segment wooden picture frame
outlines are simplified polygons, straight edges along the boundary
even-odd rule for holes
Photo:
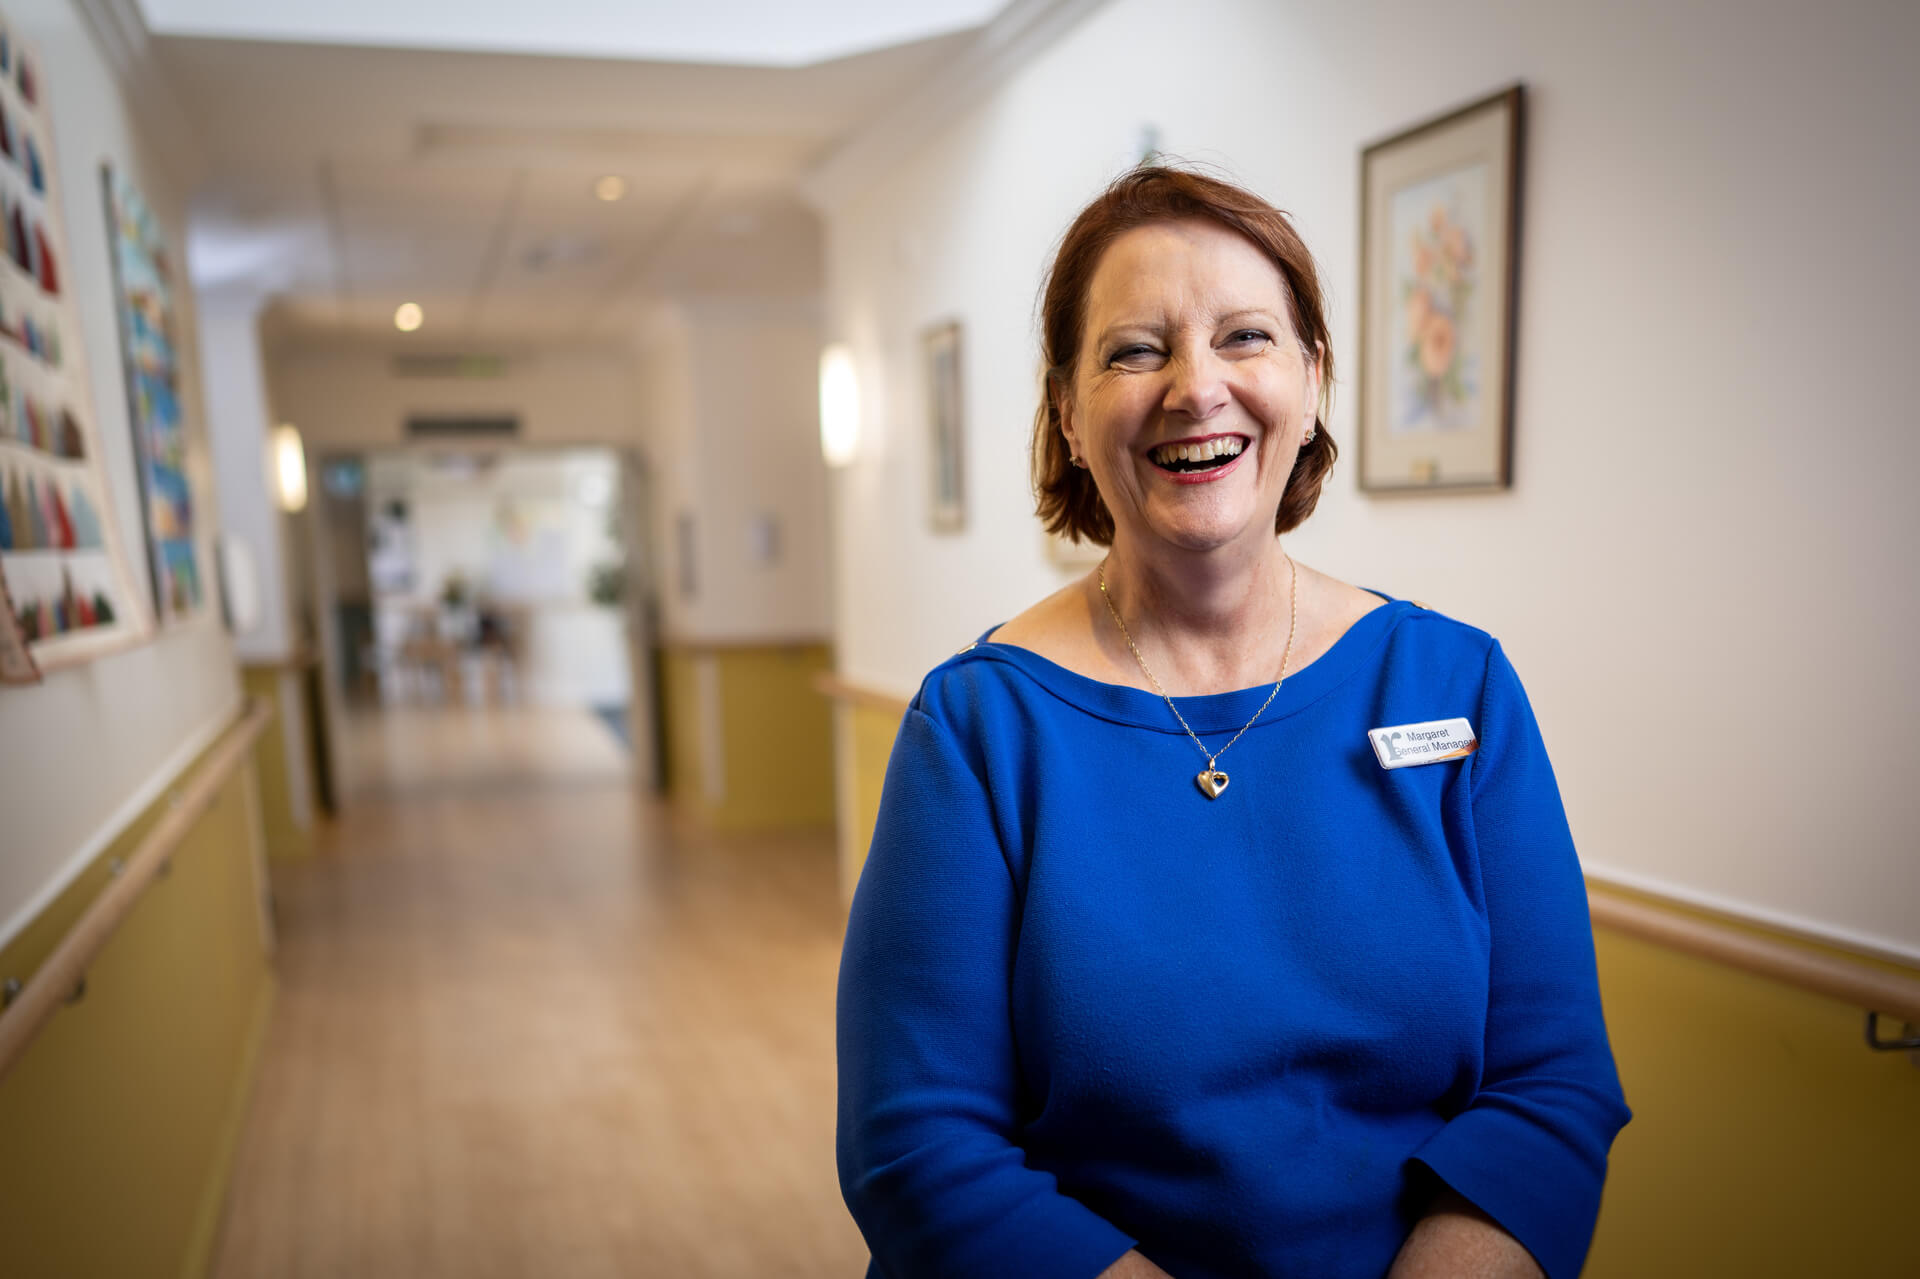
[[[966,494],[963,339],[961,322],[953,320],[931,326],[922,332],[922,364],[928,413],[929,525],[937,533],[963,532],[966,524]]]
[[[1360,235],[1361,328],[1356,437],[1361,491],[1371,493],[1498,490],[1510,487],[1525,88],[1519,84],[1368,146],[1361,152]]]

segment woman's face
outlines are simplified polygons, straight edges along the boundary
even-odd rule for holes
[[[1105,251],[1089,287],[1083,340],[1071,387],[1062,392],[1061,423],[1074,452],[1085,460],[1116,525],[1116,540],[1202,551],[1272,537],[1277,509],[1305,431],[1312,425],[1319,388],[1318,360],[1308,363],[1290,324],[1286,287],[1280,271],[1251,241],[1208,219],[1150,224],[1125,233]]]

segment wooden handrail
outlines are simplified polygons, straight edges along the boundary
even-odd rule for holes
[[[719,653],[764,650],[789,650],[832,646],[831,637],[823,635],[787,634],[761,637],[719,637],[707,638],[667,635],[660,638],[656,645],[659,650],[683,653]]]
[[[317,650],[302,645],[281,656],[243,659],[240,664],[243,671],[304,671],[320,664],[321,658]]]
[[[1920,1024],[1920,975],[1905,975],[1877,965],[1762,936],[1658,906],[1609,893],[1589,884],[1589,905],[1593,924],[1748,972],[1873,1012]]]
[[[271,706],[250,698],[244,712],[214,746],[195,776],[174,795],[169,809],[139,843],[118,871],[0,1015],[0,1081],[4,1079],[36,1035],[78,988],[87,970],[196,821],[208,809],[272,716]]]
[[[904,715],[910,704],[910,699],[893,692],[846,679],[834,673],[827,672],[816,676],[814,682],[815,690],[827,697],[854,705],[868,706],[898,716]]]

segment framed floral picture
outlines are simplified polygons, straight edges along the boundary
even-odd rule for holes
[[[1515,311],[1517,294],[1524,89],[1517,85],[1367,147],[1361,156],[1361,357],[1357,387],[1360,484],[1364,492],[1497,489],[1511,483]]]

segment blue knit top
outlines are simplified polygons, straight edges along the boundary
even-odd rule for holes
[[[930,672],[901,725],[844,946],[838,1002],[840,1184],[881,1276],[1093,1277],[1134,1245],[1176,1278],[1383,1276],[1440,1179],[1476,1204],[1531,1251],[1552,1279],[1576,1276],[1592,1237],[1611,1140],[1628,1118],[1602,1020],[1583,881],[1543,741],[1518,677],[1487,633],[1404,601],[1388,600],[1297,674],[1220,763],[1231,783],[1212,801],[1194,783],[1205,761],[1157,695],[1087,679],[1022,648],[981,640]],[[1457,717],[1469,719],[1480,745],[1469,757],[1388,770],[1374,756],[1369,729]],[[1193,730],[1218,750],[1269,694],[1269,686],[1178,701]]]

